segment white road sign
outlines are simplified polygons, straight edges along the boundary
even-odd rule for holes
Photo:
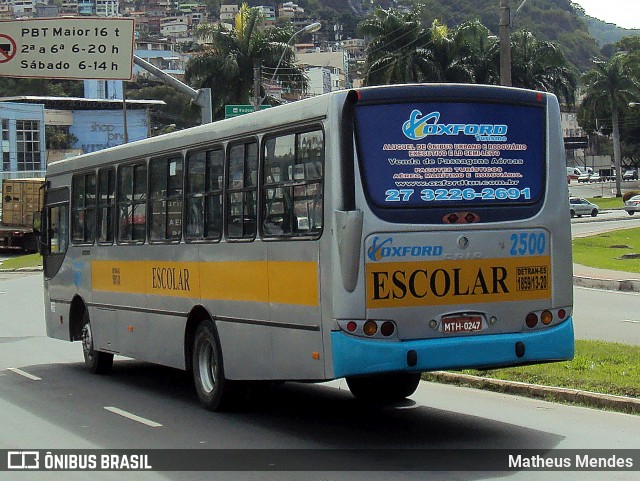
[[[134,20],[121,18],[63,17],[4,21],[0,21],[0,76],[72,79],[131,79],[133,63],[133,48]]]

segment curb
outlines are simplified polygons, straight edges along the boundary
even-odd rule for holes
[[[640,279],[611,279],[597,278],[575,275],[573,277],[573,284],[577,286],[625,292],[640,292]]]
[[[629,413],[640,414],[640,399],[623,396],[611,395],[573,389],[530,384],[514,381],[507,381],[464,374],[439,371],[426,373],[429,380],[446,383],[461,383],[476,388],[488,389],[509,394],[515,394],[529,397],[542,398],[551,397],[555,400],[559,400]]]

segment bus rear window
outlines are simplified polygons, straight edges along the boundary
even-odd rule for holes
[[[370,203],[377,208],[400,208],[421,209],[428,208],[474,210],[495,207],[530,205],[540,201],[544,193],[545,169],[545,106],[465,101],[436,102],[359,105],[356,109],[357,146],[364,185]]]

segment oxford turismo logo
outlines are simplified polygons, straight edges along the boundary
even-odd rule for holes
[[[394,245],[394,241],[393,237],[388,237],[382,241],[380,237],[376,236],[373,240],[372,244],[367,251],[367,255],[371,261],[380,261],[387,258],[427,257],[432,257],[441,256],[443,252],[443,247],[439,245]]]

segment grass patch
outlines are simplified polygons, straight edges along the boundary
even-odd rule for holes
[[[15,269],[28,268],[42,266],[42,256],[37,253],[32,254],[11,258],[1,262],[0,265],[0,270],[5,269]]]
[[[624,207],[624,203],[621,197],[606,197],[608,198],[600,197],[596,197],[594,198],[588,198],[587,200],[597,205],[600,210],[611,209],[621,209]]]
[[[634,259],[617,259],[624,254],[640,254],[640,228],[632,228],[604,233],[598,235],[573,239],[572,243],[573,249],[573,262],[584,265],[598,268],[640,273],[640,258]]]
[[[575,344],[575,358],[571,361],[481,371],[475,370],[464,370],[463,373],[488,378],[575,389],[613,395],[617,395],[640,398],[640,347],[600,341],[577,340]]]

